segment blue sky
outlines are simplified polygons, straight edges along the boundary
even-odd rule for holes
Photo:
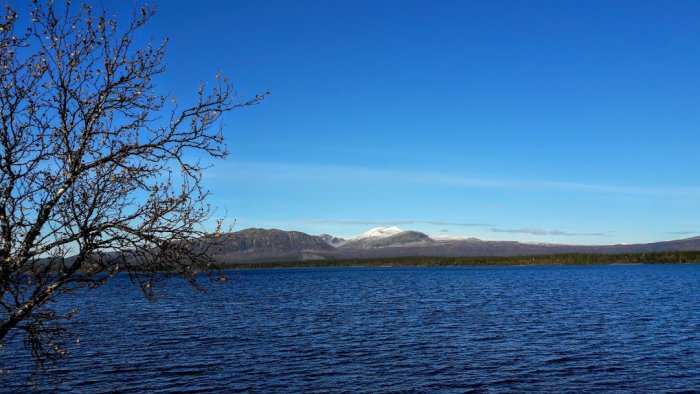
[[[352,236],[371,227],[392,224],[437,235],[468,235],[480,238],[573,243],[626,243],[690,237],[700,232],[700,2],[563,1],[352,1],[268,1],[162,2],[145,35],[170,39],[167,61],[169,69],[159,86],[186,102],[200,80],[209,81],[220,70],[233,79],[240,94],[250,96],[269,89],[271,94],[261,106],[230,113],[225,120],[225,135],[232,155],[212,168],[205,177],[219,212],[237,220],[237,228],[262,227]],[[105,4],[117,13],[127,12],[131,3]]]

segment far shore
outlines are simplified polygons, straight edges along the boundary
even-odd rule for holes
[[[700,251],[612,254],[576,254],[578,253],[527,256],[476,256],[454,257],[414,257],[326,260],[288,261],[245,263],[234,263],[222,264],[221,268],[226,270],[237,269],[267,269],[290,268],[371,267],[379,268],[398,267],[442,267],[495,266],[575,266],[598,265],[628,265],[651,264],[695,264],[700,263]]]

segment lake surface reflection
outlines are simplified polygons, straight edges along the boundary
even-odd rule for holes
[[[81,342],[71,345],[71,353],[54,377],[40,379],[38,388],[76,392],[213,391],[307,392],[312,391],[392,392],[401,391],[433,392],[498,391],[687,390],[700,389],[700,265],[658,265],[650,266],[435,268],[363,268],[230,271],[230,280],[201,295],[181,283],[170,283],[157,303],[148,303],[124,276],[80,299],[81,311],[70,329]],[[14,372],[3,379],[0,391],[20,391],[30,360],[9,348],[0,353],[0,366],[16,365]]]

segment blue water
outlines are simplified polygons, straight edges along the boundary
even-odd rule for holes
[[[147,303],[125,276],[79,300],[82,310],[70,329],[81,342],[72,344],[70,353],[54,376],[39,378],[39,389],[79,392],[209,391],[306,392],[349,391],[353,392],[578,391],[608,390],[634,392],[655,390],[674,391],[700,389],[700,269],[699,265],[658,265],[650,266],[434,268],[364,268],[231,271],[229,281],[202,295],[179,283],[170,284],[156,303]],[[0,385],[0,391],[20,391],[29,360],[12,347],[0,353],[0,365],[15,369]]]

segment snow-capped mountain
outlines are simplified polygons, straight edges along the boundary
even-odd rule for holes
[[[355,248],[364,249],[369,249],[391,247],[401,247],[422,245],[434,242],[430,237],[422,233],[414,231],[404,231],[396,226],[391,227],[378,227],[367,231],[341,245],[340,248],[349,249]]]
[[[379,227],[373,228],[357,236],[352,240],[358,240],[372,238],[384,238],[405,232],[395,225],[390,227]]]

